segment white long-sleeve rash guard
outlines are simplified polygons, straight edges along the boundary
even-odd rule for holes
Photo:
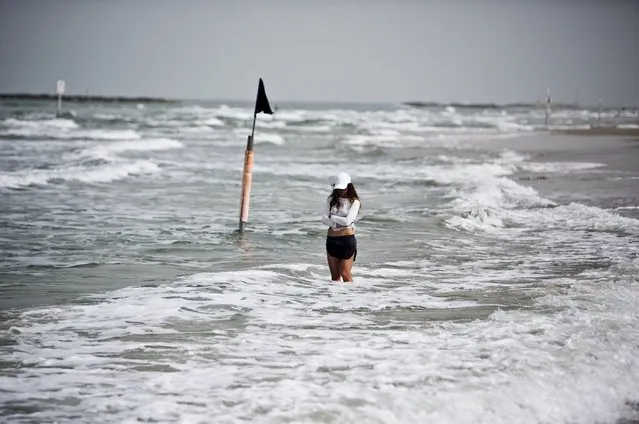
[[[339,198],[339,203],[331,209],[330,204],[331,196],[329,196],[326,201],[322,218],[322,223],[329,226],[334,229],[355,228],[354,223],[358,215],[361,203],[357,199],[352,202],[352,204],[348,198]]]

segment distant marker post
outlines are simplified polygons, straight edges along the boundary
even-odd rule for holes
[[[547,88],[546,100],[545,109],[545,124],[548,129],[550,123],[551,107],[551,99],[550,90],[551,89]]]
[[[602,107],[602,99],[598,99],[598,123],[602,122],[601,121]]]
[[[265,91],[262,79],[260,77],[259,81],[251,133],[248,137],[247,141],[247,145],[245,153],[242,184],[241,203],[240,210],[239,233],[244,233],[246,225],[248,221],[250,197],[252,181],[252,172],[254,152],[254,136],[257,113],[261,112],[272,115],[273,113],[270,107]]]
[[[60,117],[62,113],[61,111],[62,105],[62,97],[64,93],[65,89],[65,81],[63,80],[58,80],[57,83],[56,88],[56,92],[58,96],[56,115],[56,117]]]

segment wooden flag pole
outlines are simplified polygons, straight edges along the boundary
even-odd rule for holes
[[[253,121],[251,133],[248,137],[244,163],[240,212],[239,227],[239,233],[244,233],[247,221],[248,223],[249,206],[252,178],[253,156],[254,136],[257,113],[261,112],[272,115],[273,113],[270,107],[265,91],[262,79],[260,77],[259,82],[255,105]]]
[[[242,186],[241,203],[240,211],[239,232],[242,233],[245,231],[245,226],[248,221],[249,207],[252,178],[252,172],[254,151],[253,153],[255,123],[256,119],[256,114],[254,114],[253,124],[251,134],[248,136],[244,162]]]

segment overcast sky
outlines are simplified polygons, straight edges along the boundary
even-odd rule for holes
[[[600,97],[605,104],[639,105],[639,0],[0,0],[0,92],[52,92],[57,78],[66,79],[68,92],[116,95],[150,95],[198,99],[247,100],[255,97],[258,78],[263,77],[270,101],[372,101],[393,102],[409,100],[489,102],[535,101],[543,97],[548,86],[557,100],[595,104]]]

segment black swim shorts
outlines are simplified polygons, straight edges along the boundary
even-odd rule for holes
[[[326,241],[326,249],[328,254],[333,257],[344,260],[351,258],[355,259],[357,255],[357,241],[355,235],[349,235],[345,236],[327,236]]]

